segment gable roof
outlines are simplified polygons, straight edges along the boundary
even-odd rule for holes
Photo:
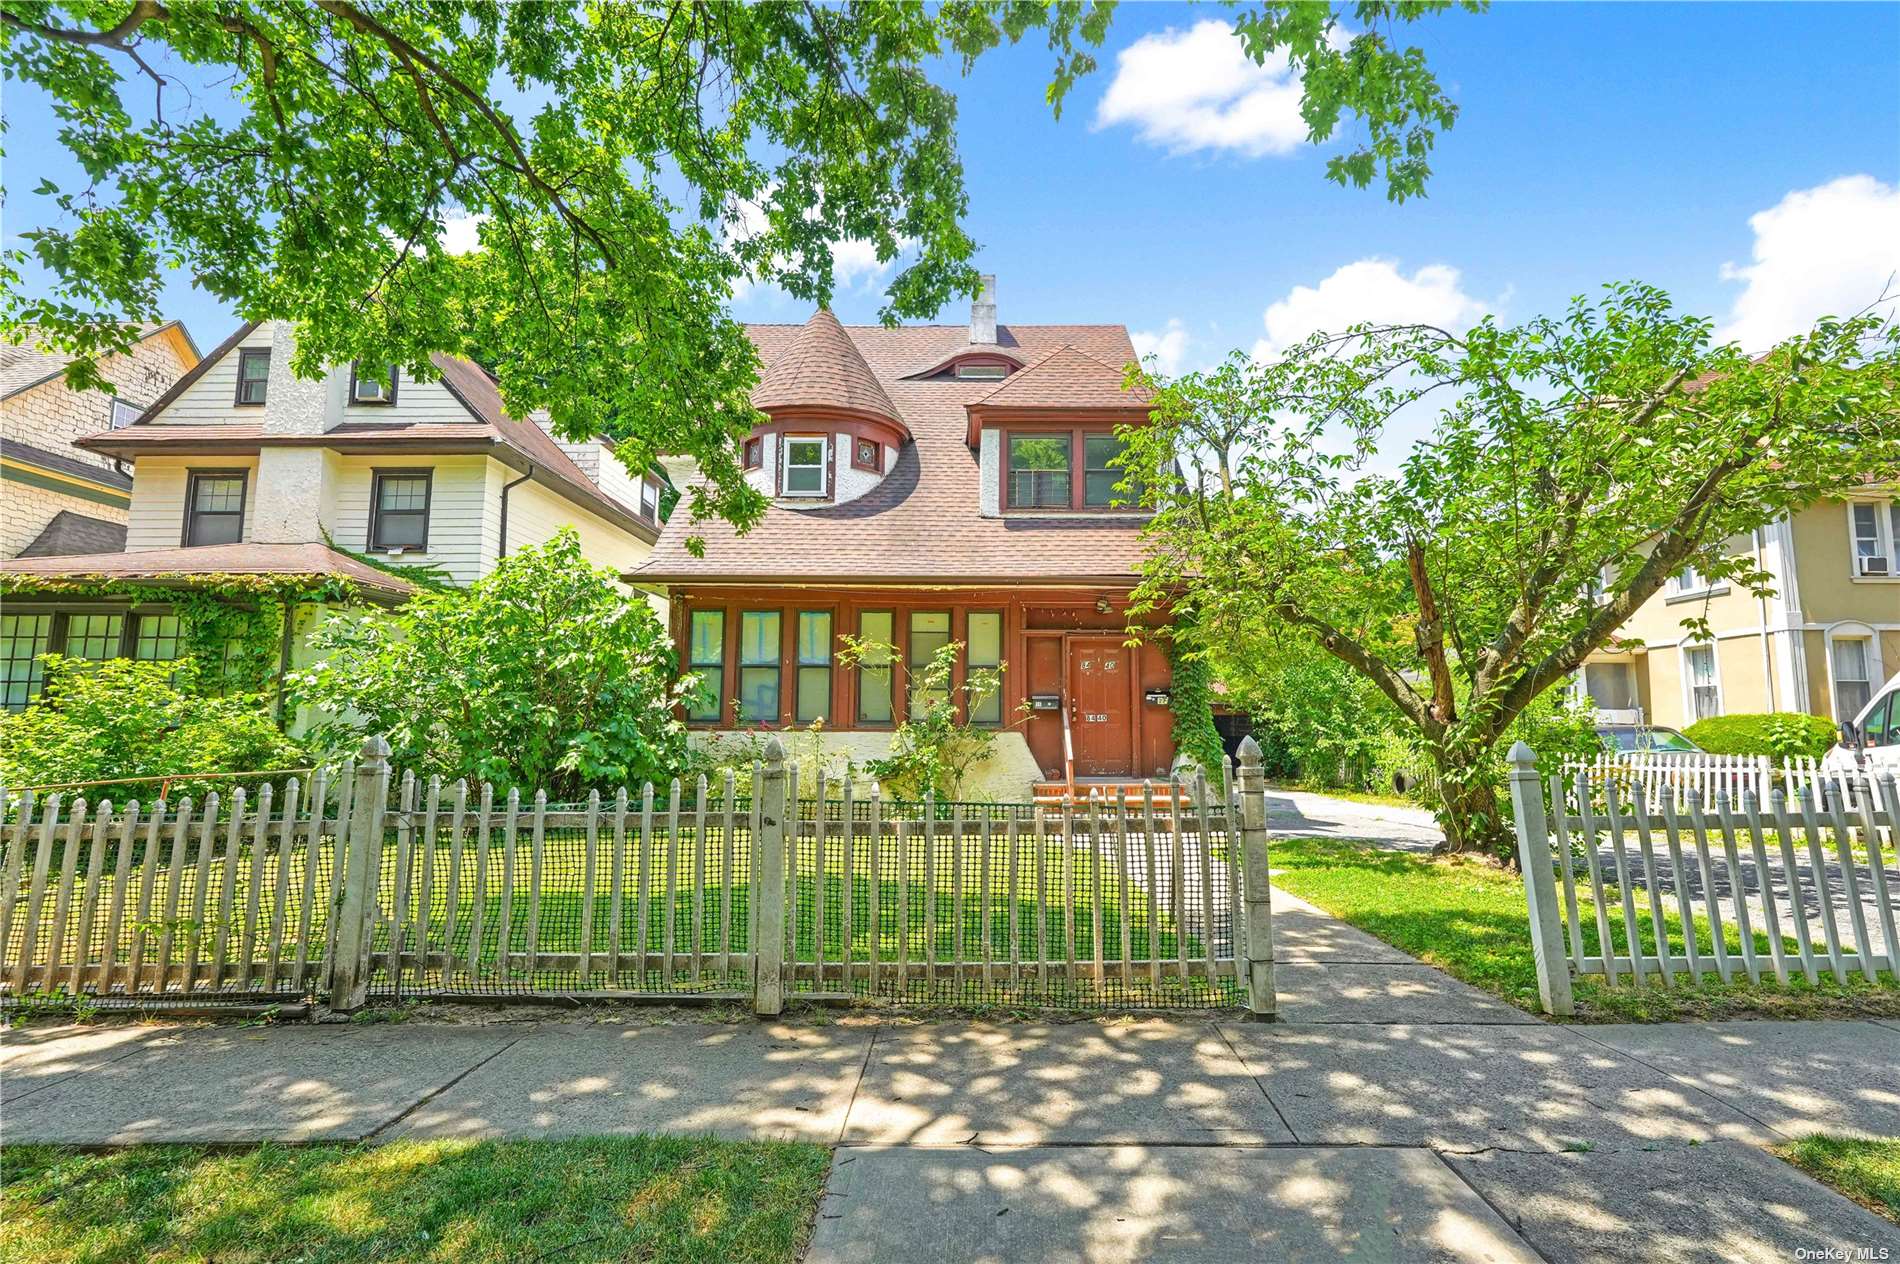
[[[1124,389],[1124,370],[1112,366],[1068,343],[1004,379],[995,389],[970,406],[976,408],[1088,409],[1092,410],[1145,409],[1152,401],[1152,393],[1144,389]]]
[[[42,532],[16,555],[21,558],[55,557],[123,551],[127,534],[127,525],[91,517],[68,510],[59,510]]]
[[[243,325],[181,378],[132,425],[75,439],[75,446],[120,457],[165,450],[215,452],[252,451],[265,446],[329,447],[344,451],[487,452],[559,494],[647,541],[656,538],[656,528],[638,517],[637,510],[604,493],[552,438],[534,423],[513,418],[505,408],[494,379],[473,361],[437,353],[430,358],[446,389],[470,415],[470,422],[401,421],[399,404],[395,421],[345,422],[317,434],[267,434],[261,422],[172,425],[154,421],[217,361],[229,354],[261,323],[253,320]]]
[[[995,380],[913,377],[919,369],[977,350],[962,325],[840,326],[912,434],[889,474],[869,493],[843,504],[793,508],[774,504],[744,537],[721,519],[692,524],[689,514],[676,511],[663,530],[650,560],[626,578],[647,583],[927,582],[1044,583],[1132,583],[1141,557],[1139,514],[981,515],[979,458],[967,443],[967,408],[999,390]],[[1069,346],[1103,370],[1136,360],[1129,334],[1122,325],[1000,325],[997,345],[1033,364]],[[767,370],[795,343],[801,325],[753,325],[747,330]],[[704,541],[704,555],[695,557],[686,544],[695,535]],[[1060,408],[1060,393],[1052,393],[1044,403]]]
[[[789,345],[768,363],[750,397],[753,405],[763,411],[787,407],[821,407],[899,422],[898,411],[847,332],[830,310],[820,307],[798,332]]]
[[[76,357],[71,354],[45,349],[29,330],[24,341],[0,341],[0,399],[8,398],[59,377]],[[140,322],[138,340],[142,342],[166,333],[175,333],[189,353],[187,369],[200,362],[196,345],[181,322],[172,320],[159,322]]]

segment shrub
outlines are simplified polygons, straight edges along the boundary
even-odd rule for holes
[[[1832,722],[1824,718],[1803,713],[1779,713],[1725,715],[1700,720],[1684,729],[1685,735],[1705,750],[1715,754],[1764,755],[1777,759],[1824,755],[1837,739],[1837,730]]]
[[[197,667],[190,658],[166,664],[115,658],[98,663],[46,654],[45,687],[34,703],[22,712],[0,719],[0,778],[14,786],[140,777],[275,770],[308,765],[308,751],[278,731],[260,695],[201,696],[197,690]],[[156,788],[137,784],[89,790],[88,798],[152,798]]]
[[[572,529],[564,529],[544,545],[515,552],[468,590],[423,593],[386,619],[331,619],[312,640],[324,660],[290,679],[296,699],[321,714],[312,735],[331,752],[351,752],[369,732],[388,739],[398,765],[428,775],[493,782],[499,792],[545,790],[551,799],[576,800],[590,789],[662,782],[685,762],[685,730],[675,711],[683,692],[670,639],[648,602],[623,591],[612,572],[588,564]]]
[[[864,770],[899,797],[919,799],[930,793],[948,801],[960,797],[968,774],[987,756],[998,734],[996,729],[959,722],[956,696],[961,692],[966,712],[1001,687],[1000,669],[971,670],[962,686],[953,685],[955,667],[965,643],[953,641],[938,649],[929,663],[910,677],[912,703],[907,718],[894,730],[889,756],[864,761]],[[877,661],[887,661],[895,652],[893,646],[846,636],[842,659],[849,666],[874,653]]]

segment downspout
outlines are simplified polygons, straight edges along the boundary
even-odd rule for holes
[[[1759,621],[1761,625],[1761,652],[1768,711],[1774,713],[1779,711],[1771,644],[1767,596],[1757,593]],[[1756,528],[1752,533],[1755,549],[1758,572],[1765,569],[1765,548],[1761,528]]]
[[[503,485],[500,494],[500,517],[498,551],[498,561],[506,555],[508,540],[508,512],[511,492],[513,488],[528,480],[534,475],[535,467],[531,462],[526,472],[516,479]]]

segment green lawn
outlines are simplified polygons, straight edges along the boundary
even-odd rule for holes
[[[1357,803],[1415,809],[1421,809],[1424,805],[1417,800],[1396,793],[1339,788],[1316,783],[1268,783],[1267,791],[1294,791],[1314,794]]]
[[[149,1146],[94,1153],[31,1146],[0,1149],[0,1260],[10,1264],[140,1261],[299,1262],[484,1262],[558,1260],[565,1264],[628,1260],[673,1264],[788,1264],[801,1256],[828,1168],[828,1152],[817,1145],[661,1137],[546,1142],[438,1142],[364,1146],[260,1147],[226,1151],[187,1146]]]
[[[1538,1012],[1536,977],[1522,884],[1516,875],[1481,860],[1419,857],[1331,839],[1275,839],[1270,852],[1275,885],[1474,985],[1529,1011]],[[1652,969],[1649,986],[1611,985],[1596,977],[1576,983],[1577,1017],[1584,1021],[1660,1021],[1730,1017],[1900,1016],[1900,987],[1870,985],[1855,977],[1845,988],[1826,977],[1816,986],[1798,978],[1787,985],[1716,982],[1712,975],[1696,986],[1657,987]],[[1638,899],[1638,938],[1648,952],[1655,950],[1646,897]],[[1623,945],[1623,914],[1614,891],[1606,887],[1613,940]],[[1581,913],[1586,951],[1594,953],[1597,940],[1594,913],[1586,901]],[[1664,924],[1679,952],[1683,928],[1670,900]],[[1697,918],[1697,940],[1706,956],[1713,950],[1709,925]],[[1735,953],[1741,947],[1734,926],[1725,926],[1725,941]],[[1758,933],[1757,946],[1766,961],[1767,939]]]
[[[1900,1223],[1900,1138],[1858,1139],[1819,1134],[1776,1148],[1781,1157],[1870,1210]]]

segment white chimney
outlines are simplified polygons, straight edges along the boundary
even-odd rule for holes
[[[972,301],[969,329],[969,340],[971,344],[992,345],[997,344],[997,327],[995,293],[995,277],[992,273],[980,276],[981,287],[979,295]]]

